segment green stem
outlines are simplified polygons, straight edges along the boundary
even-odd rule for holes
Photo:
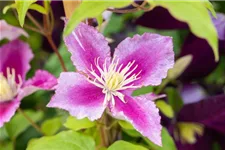
[[[167,79],[163,80],[163,81],[156,91],[155,94],[159,94],[165,87],[169,82],[171,80],[168,79]]]
[[[43,135],[44,135],[44,134],[39,126],[30,118],[27,114],[23,112],[23,110],[19,108],[18,111],[20,113],[24,116],[25,120],[26,118],[29,123],[30,121],[30,123],[37,131]]]

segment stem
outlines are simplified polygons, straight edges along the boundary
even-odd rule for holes
[[[39,126],[26,114],[21,110],[23,109],[18,108],[19,113],[21,113],[30,123],[35,129],[43,135],[44,135],[44,134]]]
[[[44,35],[45,33],[41,31],[40,30],[28,25],[24,24],[24,27],[28,29],[41,34]]]
[[[25,25],[27,26],[25,26],[26,28],[39,33],[45,36],[47,39],[50,45],[56,54],[60,61],[60,63],[62,67],[63,71],[67,71],[67,69],[66,68],[63,60],[62,57],[58,51],[58,50],[52,38],[52,32],[53,26],[52,22],[50,22],[48,14],[44,16],[43,23],[44,23],[44,27],[42,27],[34,17],[29,13],[27,13],[27,16],[38,29]],[[54,17],[52,12],[50,13],[52,13],[50,17],[52,21],[53,20],[55,19],[52,17]],[[37,30],[39,29],[40,31]]]
[[[52,25],[49,19],[49,15],[47,14],[48,15],[44,15],[43,18],[44,27],[45,31],[44,29],[45,33],[45,36],[47,39],[50,45],[56,54],[59,59],[61,65],[63,70],[64,71],[66,72],[67,70],[64,63],[63,59],[58,50],[57,47],[54,42],[52,38],[52,29],[53,31]],[[55,19],[53,18],[52,18],[53,20]]]
[[[163,80],[162,84],[159,86],[155,93],[155,94],[159,94],[169,82],[171,80],[168,79],[164,79],[166,80]]]
[[[16,139],[14,137],[12,140],[13,150],[16,150]]]
[[[58,51],[58,50],[53,40],[51,35],[47,34],[46,37],[49,43],[56,54],[59,59],[61,65],[64,72],[65,71],[66,73],[67,69],[66,68],[62,57]]]
[[[37,20],[36,22],[36,20],[31,14],[27,12],[27,17],[37,26],[40,30],[44,29],[42,27],[38,22]]]
[[[105,133],[105,127],[104,126],[100,126],[101,142],[101,144],[103,147],[106,146]],[[103,115],[101,120],[104,122],[104,115]]]
[[[117,9],[116,9],[107,8],[108,11],[119,13],[130,13],[135,12],[141,9],[138,8],[128,9],[125,10]]]
[[[49,11],[50,15],[50,30],[53,31],[55,22],[54,17],[54,16],[51,6],[50,8],[50,13]]]
[[[106,126],[107,120],[106,121],[107,117],[106,119],[107,115],[105,112],[104,112],[101,118],[101,124],[105,124],[104,125],[100,125],[99,128],[100,128],[101,140],[101,146],[103,147],[107,147],[108,145],[108,137],[106,136],[108,136],[107,133],[106,127],[107,125]]]

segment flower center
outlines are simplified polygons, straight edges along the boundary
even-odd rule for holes
[[[104,105],[108,104],[106,103],[111,100],[113,106],[115,105],[115,101],[114,96],[117,96],[122,102],[126,103],[125,99],[124,101],[124,96],[121,92],[122,90],[134,88],[138,88],[141,86],[136,86],[131,82],[138,80],[140,77],[137,76],[141,73],[141,71],[135,75],[134,71],[137,69],[138,65],[134,66],[135,60],[131,62],[130,62],[125,66],[123,68],[123,64],[119,65],[119,59],[116,60],[114,56],[114,58],[109,66],[107,68],[107,60],[106,58],[102,68],[100,67],[99,62],[99,56],[95,61],[95,65],[100,73],[100,77],[96,72],[91,65],[91,70],[88,71],[96,78],[93,80],[89,78],[88,77],[88,81],[93,84],[103,89],[102,91],[105,95],[105,97],[103,105]]]
[[[10,71],[10,68],[7,68],[7,73],[6,78],[1,71],[0,76],[0,102],[10,101],[11,100],[17,95],[19,90],[22,85],[22,79],[20,75],[18,75],[19,83],[16,83],[15,76],[15,69],[12,68]]]

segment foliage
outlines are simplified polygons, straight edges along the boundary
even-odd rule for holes
[[[127,149],[132,150],[138,150],[136,149],[141,150],[147,150],[147,148],[137,145],[129,143],[129,142],[122,141],[118,141],[116,142],[110,146],[107,150],[129,150]]]
[[[67,119],[66,124],[65,122],[64,126],[75,131],[79,131],[78,130],[90,128],[96,125],[95,122],[92,122],[86,118],[82,119],[76,119],[75,117],[69,116]]]
[[[176,18],[181,21],[186,22],[189,26],[192,32],[198,37],[206,39],[211,46],[213,50],[215,56],[215,60],[217,61],[219,60],[218,47],[218,42],[217,33],[215,27],[214,27],[210,17],[207,9],[208,5],[205,6],[204,3],[200,2],[173,2],[157,1],[153,1],[155,2],[150,2],[153,7],[157,6],[161,6],[164,7],[169,10],[170,13]],[[203,18],[205,19],[199,22],[199,18]],[[212,10],[211,8],[210,6],[210,10]]]
[[[27,150],[41,150],[39,149],[46,150],[51,150],[49,149],[60,150],[62,149],[67,150],[75,150],[73,149],[80,150],[93,150],[95,149],[95,145],[94,141],[91,137],[83,135],[74,131],[64,131],[54,136],[49,136],[43,137],[39,139],[34,139],[30,141],[28,145]]]
[[[111,7],[122,7],[126,6],[131,3],[131,0],[119,1],[121,0],[111,1],[106,1],[108,2],[100,1],[91,1],[93,2],[87,1],[86,0],[82,2],[80,6],[76,9],[68,22],[68,23],[65,29],[64,34],[67,35],[71,33],[72,31],[79,23],[80,22],[86,18],[94,18],[99,16],[106,8]]]
[[[30,124],[24,117],[21,113],[17,113],[12,119],[10,122],[5,125],[5,127],[9,136],[11,139],[15,139],[18,135],[25,131],[30,125]],[[37,122],[41,120],[43,117],[43,112],[41,111],[36,111],[36,112],[32,110],[27,110],[23,112],[27,114],[26,115],[33,119],[33,121]]]

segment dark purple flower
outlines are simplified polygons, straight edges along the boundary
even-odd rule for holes
[[[148,12],[143,14],[141,17],[136,20],[136,23],[142,26],[151,28],[160,29],[166,29],[164,30],[173,29],[188,29],[188,25],[184,22],[179,21],[174,18],[169,12],[168,10],[162,7],[155,7],[154,9]]]
[[[216,67],[218,63],[216,63],[214,59],[214,55],[211,47],[205,39],[202,39],[197,37],[191,33],[186,37],[186,38],[183,45],[181,49],[180,57],[191,54],[193,56],[193,60],[192,62],[180,77],[182,80],[189,81],[195,79],[199,79],[207,75],[213,71]],[[161,29],[165,30],[176,29],[189,29],[187,24],[178,20],[171,15],[167,9],[160,7],[155,7],[153,10],[148,12],[144,14],[139,18],[137,19],[136,23],[143,26],[151,28]],[[219,50],[220,54],[225,54],[225,39],[224,41],[225,33],[225,15],[220,13],[217,13],[217,19],[213,17],[212,16],[212,20],[216,28],[218,33],[219,43]]]

